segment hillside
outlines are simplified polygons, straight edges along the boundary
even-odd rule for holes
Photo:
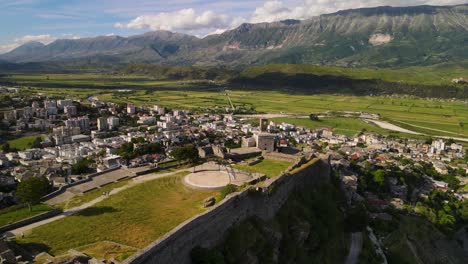
[[[274,63],[301,63],[346,66],[358,66],[397,67],[421,65],[432,65],[437,63],[466,61],[468,57],[466,46],[468,27],[468,4],[455,6],[382,7],[340,11],[336,13],[318,16],[304,21],[292,20],[271,23],[245,24],[219,35],[212,35],[201,39],[190,35],[161,31],[128,37],[111,36],[70,40],[58,40],[48,45],[28,43],[6,54],[0,55],[0,60],[16,63],[41,62],[68,63],[72,60],[77,64],[85,64],[91,60],[109,64],[122,63],[151,63],[175,65],[256,65]]]

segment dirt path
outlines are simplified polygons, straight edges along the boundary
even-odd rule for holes
[[[346,259],[345,264],[357,264],[359,259],[359,256],[361,252],[363,243],[362,232],[357,232],[359,233],[352,233],[351,236],[351,243],[349,253]]]
[[[154,174],[143,175],[135,178],[130,182],[126,185],[112,190],[109,192],[109,196],[102,196],[80,206],[73,208],[68,209],[58,215],[35,223],[19,228],[7,232],[7,236],[19,236],[32,229],[55,221],[77,213],[98,203],[104,200],[110,196],[114,195],[122,191],[132,187],[138,184],[157,179],[170,176],[183,171],[188,171],[192,168],[183,169],[166,173]]]

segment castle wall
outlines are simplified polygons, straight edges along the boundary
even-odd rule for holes
[[[268,220],[274,217],[293,191],[306,189],[316,185],[329,181],[330,169],[329,163],[325,160],[315,159],[304,164],[288,173],[273,179],[267,180],[262,187],[246,189],[241,192],[231,194],[218,204],[209,210],[184,222],[162,237],[128,259],[123,263],[187,263],[191,263],[190,253],[193,248],[198,246],[211,248],[220,243],[231,227],[250,217],[256,216],[264,220]]]

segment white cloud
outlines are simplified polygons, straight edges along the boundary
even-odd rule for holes
[[[250,20],[253,23],[277,21],[287,19],[307,19],[322,14],[335,12],[341,10],[370,7],[382,6],[386,5],[391,6],[403,6],[422,5],[426,4],[431,5],[444,5],[461,4],[465,2],[465,0],[388,0],[304,0],[294,6],[288,5],[288,1],[283,1],[273,0],[271,1],[267,1],[261,6],[256,8]]]
[[[14,49],[19,46],[16,44],[3,44],[5,45],[0,45],[0,54],[6,53]]]
[[[28,42],[34,41],[43,43],[44,44],[48,44],[56,40],[56,38],[48,34],[43,34],[45,35],[26,35],[15,39],[15,43],[20,44],[18,45],[24,44]]]
[[[464,2],[464,0],[269,0],[264,1],[262,5],[257,7],[250,15],[245,15],[242,17],[217,13],[211,10],[200,12],[195,11],[193,8],[183,9],[177,11],[143,15],[139,16],[129,22],[113,24],[116,28],[137,29],[164,30],[186,32],[198,35],[204,35],[219,34],[227,30],[232,29],[245,22],[257,23],[278,21],[288,19],[295,19],[304,20],[322,14],[335,12],[341,10],[356,8],[381,6],[384,5],[397,6],[420,5],[425,4],[442,5],[459,4]]]
[[[2,54],[10,51],[26,43],[33,41],[40,42],[44,44],[48,44],[56,40],[57,39],[49,34],[45,34],[43,35],[26,35],[15,39],[12,43],[0,45],[0,54]]]
[[[209,10],[202,13],[197,14],[195,10],[191,8],[168,13],[162,13],[146,15],[143,15],[136,18],[127,23],[116,23],[114,27],[121,28],[141,29],[162,30],[187,31],[207,29],[216,29],[228,27],[230,24],[230,19],[227,15],[221,14],[217,14],[214,12]]]

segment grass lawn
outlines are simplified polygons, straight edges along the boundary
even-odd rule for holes
[[[19,221],[20,220],[24,219],[43,213],[47,212],[52,210],[53,208],[47,205],[43,204],[39,204],[37,205],[33,205],[31,213],[27,207],[20,206],[16,206],[9,208],[0,211],[0,226],[2,226]]]
[[[8,144],[9,142],[11,148],[15,148],[21,150],[29,149],[34,141],[37,137],[38,136],[27,136],[23,137],[8,141]]]
[[[204,211],[202,204],[203,200],[210,196],[219,195],[219,192],[195,190],[188,188],[182,182],[182,178],[189,172],[182,172],[169,177],[162,178],[136,185],[76,214],[36,228],[27,233],[24,239],[17,239],[18,243],[33,250],[44,250],[54,255],[62,254],[71,249],[86,246],[97,242],[108,241],[132,247],[143,248],[181,223],[191,217]]]
[[[109,260],[114,259],[118,261],[122,261],[132,255],[136,253],[138,249],[133,247],[130,247],[107,241],[102,241],[89,245],[78,248],[79,251],[98,259],[104,259]]]
[[[285,170],[292,164],[291,162],[283,161],[278,161],[269,159],[265,159],[260,162],[252,166],[251,166],[239,164],[232,166],[235,168],[244,171],[252,173],[260,173],[264,174],[268,177],[272,177],[279,176],[279,174]]]
[[[125,186],[129,183],[129,180],[125,180],[118,182],[107,185],[98,189],[93,190],[89,192],[85,193],[81,195],[77,195],[65,202],[56,205],[56,207],[63,209],[68,209],[77,207],[82,205],[102,196],[103,191],[104,192],[109,192],[114,189]]]

